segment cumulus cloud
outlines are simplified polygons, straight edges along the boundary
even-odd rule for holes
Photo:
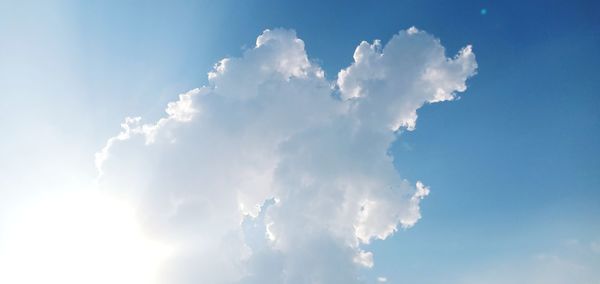
[[[339,72],[337,81],[327,80],[321,67],[307,57],[303,42],[293,31],[281,29],[264,31],[257,39],[255,47],[246,51],[240,58],[227,58],[219,61],[208,75],[208,84],[184,94],[167,106],[165,117],[154,123],[145,123],[139,118],[125,118],[122,132],[110,139],[96,155],[100,187],[135,201],[139,218],[147,232],[172,244],[177,251],[161,273],[167,283],[362,283],[359,268],[373,266],[373,254],[364,247],[374,239],[385,240],[400,227],[409,228],[421,218],[419,203],[430,191],[422,182],[411,183],[399,176],[387,151],[401,129],[414,130],[418,111],[424,104],[452,100],[456,93],[466,90],[465,81],[476,72],[477,63],[469,45],[452,58],[447,58],[440,41],[425,32],[412,28],[396,35],[384,46],[378,41],[361,43],[355,50],[353,64]]]

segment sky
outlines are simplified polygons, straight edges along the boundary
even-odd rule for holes
[[[0,1],[0,151],[0,283],[563,283],[600,283],[600,77],[600,5],[592,1],[249,1]]]

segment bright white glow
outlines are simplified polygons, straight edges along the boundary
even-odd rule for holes
[[[156,283],[159,265],[169,253],[167,247],[145,237],[136,222],[133,209],[123,202],[97,192],[84,192],[42,200],[25,207],[12,218],[4,235],[0,234],[0,283],[21,284],[57,283],[64,284],[104,284],[108,283],[119,284],[147,284]]]

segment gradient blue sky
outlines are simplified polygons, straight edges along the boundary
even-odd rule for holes
[[[433,192],[422,204],[422,218],[414,228],[403,230],[384,242],[372,243],[376,266],[365,274],[405,280],[401,283],[457,283],[467,278],[483,279],[502,272],[518,274],[514,267],[540,255],[553,255],[600,268],[600,254],[573,257],[573,244],[583,248],[600,240],[600,4],[593,1],[368,1],[177,1],[144,3],[135,1],[80,1],[0,2],[0,129],[5,133],[0,145],[2,180],[0,186],[8,188],[17,184],[36,185],[31,172],[52,178],[49,184],[60,184],[66,179],[79,183],[73,176],[94,177],[93,155],[117,130],[123,116],[140,115],[151,119],[160,117],[166,104],[178,94],[206,83],[206,73],[219,58],[240,55],[265,28],[293,28],[306,44],[308,55],[319,62],[330,79],[352,62],[352,51],[361,40],[388,40],[400,30],[415,26],[440,38],[450,57],[466,44],[472,44],[479,65],[478,74],[468,81],[468,89],[458,102],[430,105],[420,109],[417,130],[403,134],[391,149],[401,175],[411,180],[424,180]],[[18,190],[5,190],[0,196],[20,196]]]

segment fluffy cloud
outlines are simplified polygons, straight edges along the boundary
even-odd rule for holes
[[[425,104],[450,100],[466,89],[465,81],[476,72],[476,62],[470,46],[464,47],[455,58],[449,59],[439,41],[427,33],[411,28],[396,35],[383,47],[378,40],[371,44],[363,42],[356,48],[353,65],[339,72],[337,82],[328,81],[320,67],[308,58],[302,41],[293,31],[278,29],[265,31],[257,38],[255,47],[244,52],[242,57],[221,59],[208,75],[208,84],[184,94],[166,107],[167,116],[154,123],[143,123],[140,118],[125,118],[122,132],[109,140],[104,148],[96,154],[96,164],[100,173],[99,186],[134,201],[137,207],[138,216],[147,232],[174,245],[176,252],[162,273],[166,283],[362,283],[358,268],[373,266],[373,254],[364,250],[364,245],[375,239],[386,239],[400,227],[411,228],[420,218],[419,203],[430,191],[422,182],[410,183],[399,176],[387,151],[401,129],[414,130],[418,109]]]

